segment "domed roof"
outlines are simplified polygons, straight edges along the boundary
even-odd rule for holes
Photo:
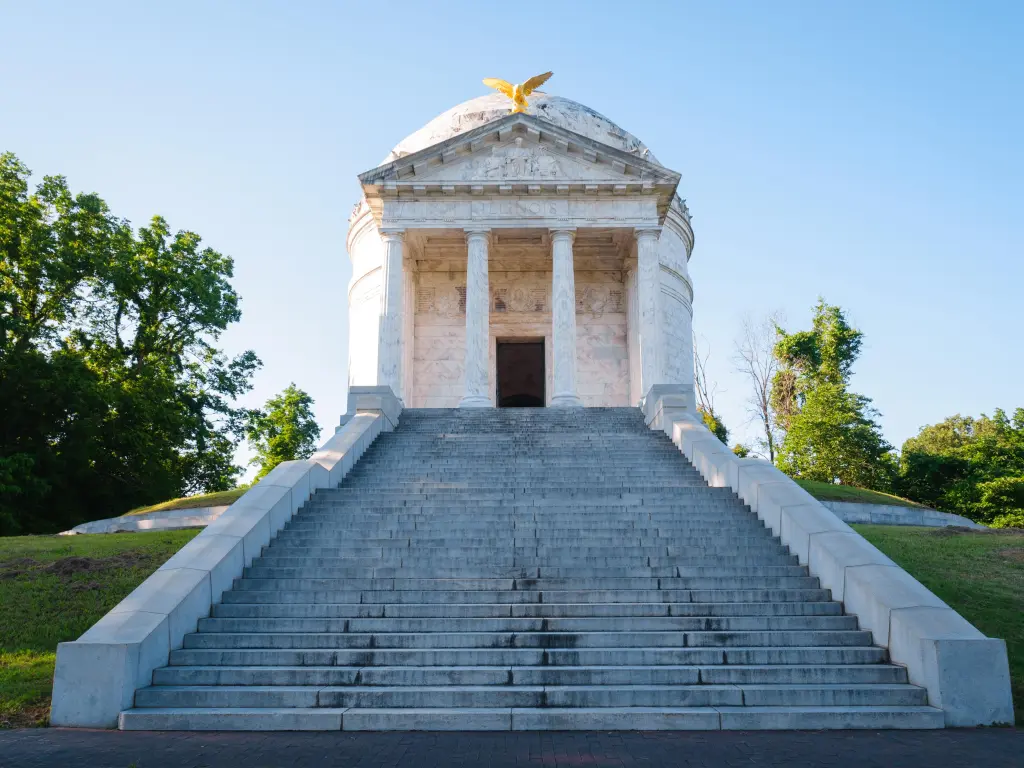
[[[529,97],[528,113],[548,121],[555,125],[617,149],[635,154],[651,162],[658,163],[646,146],[637,138],[591,108],[566,98],[536,92]],[[509,98],[499,93],[491,93],[464,102],[443,113],[396,145],[384,162],[389,162],[429,147],[452,137],[508,115],[512,106]]]

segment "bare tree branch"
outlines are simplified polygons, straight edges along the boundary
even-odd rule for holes
[[[778,441],[778,428],[774,412],[771,406],[771,386],[778,367],[773,351],[777,327],[783,320],[779,312],[774,312],[755,322],[749,316],[744,318],[741,334],[735,341],[734,363],[736,370],[747,378],[751,388],[747,403],[750,421],[758,421],[765,437],[757,439],[760,455],[774,463]]]
[[[699,409],[700,408],[712,415],[716,413],[714,407],[714,397],[718,388],[714,381],[709,384],[706,365],[711,353],[709,343],[707,349],[702,358],[697,336],[693,334],[695,385]]]

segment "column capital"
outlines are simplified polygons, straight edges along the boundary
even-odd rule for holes
[[[384,227],[379,229],[380,236],[384,240],[395,240],[400,241],[404,240],[405,232],[406,231],[404,227]]]
[[[553,241],[562,238],[569,238],[570,240],[574,240],[577,228],[575,227],[557,227],[551,228],[548,230]]]
[[[489,240],[491,236],[491,227],[467,227],[463,229],[467,243],[473,239],[479,237],[481,237]]]
[[[634,236],[637,242],[648,239],[658,239],[662,231],[662,226],[658,225],[643,225],[634,228]]]

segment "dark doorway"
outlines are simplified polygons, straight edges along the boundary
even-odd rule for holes
[[[497,400],[499,407],[545,407],[545,365],[544,344],[543,340],[518,342],[497,342],[496,356]]]

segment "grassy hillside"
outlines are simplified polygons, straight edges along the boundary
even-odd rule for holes
[[[226,491],[185,497],[174,499],[153,505],[137,508],[124,514],[129,515],[137,515],[152,512],[181,509],[190,509],[215,506],[230,505],[244,494],[248,490],[247,486]]]
[[[15,727],[46,723],[57,643],[77,638],[199,532],[194,530],[107,535],[0,537],[0,727]]]
[[[923,506],[904,498],[881,492],[849,486],[838,485],[817,481],[794,479],[797,483],[809,493],[819,500],[827,501],[851,502],[916,507]]]
[[[961,530],[888,526],[855,525],[854,528],[987,635],[1006,639],[1013,685],[1017,723],[1024,726],[1024,531],[1007,529],[1002,531],[968,532]]]

